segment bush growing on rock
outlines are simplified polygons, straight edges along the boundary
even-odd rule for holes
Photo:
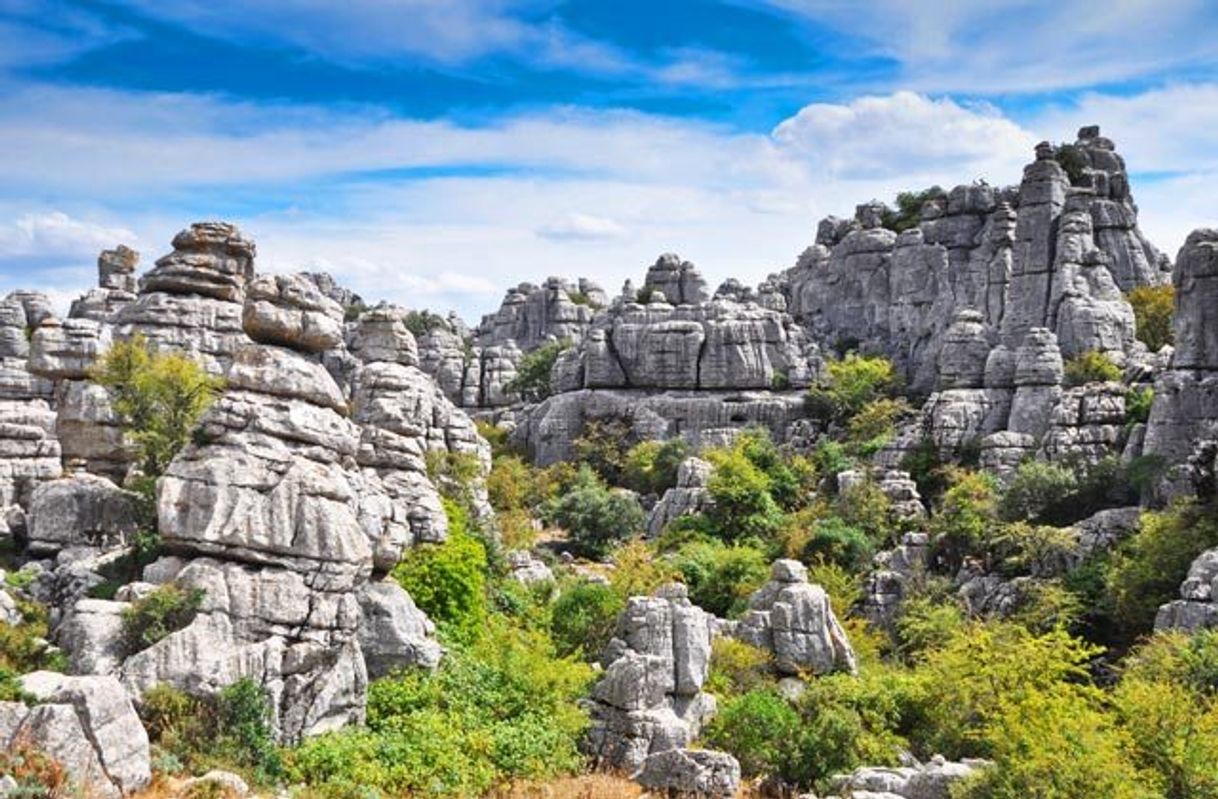
[[[469,635],[478,627],[486,612],[486,575],[488,567],[487,553],[483,544],[469,532],[466,511],[451,500],[445,498],[444,505],[449,521],[448,539],[440,544],[420,544],[408,550],[392,573],[393,578],[410,594],[416,605],[438,624],[449,626],[458,635]]]
[[[815,417],[843,424],[856,415],[867,403],[896,394],[900,387],[900,380],[891,361],[880,356],[864,356],[851,352],[839,360],[829,360],[826,364],[826,376],[820,380],[809,390],[808,403],[811,414]]]
[[[1150,629],[1159,606],[1175,598],[1193,560],[1207,549],[1218,546],[1218,521],[1212,509],[1193,504],[1182,504],[1160,512],[1147,512],[1142,515],[1139,529],[1119,546],[1113,555],[1105,579],[1107,592],[1113,604],[1116,622],[1128,633],[1137,634]]]
[[[1173,325],[1175,289],[1170,283],[1158,286],[1140,286],[1133,289],[1126,296],[1134,312],[1137,338],[1145,344],[1150,351],[1157,353],[1162,347],[1174,343]]]
[[[1119,382],[1122,378],[1121,368],[1104,353],[1096,351],[1088,351],[1068,360],[1064,363],[1064,378],[1066,386],[1079,386],[1095,382]]]
[[[208,374],[201,365],[184,355],[157,351],[140,335],[129,340],[117,342],[104,354],[93,371],[93,380],[107,388],[120,426],[138,448],[140,466],[145,475],[156,476],[161,474],[175,455],[189,442],[198,422],[223,386],[222,380]]]
[[[201,606],[204,598],[204,590],[197,588],[186,589],[172,583],[158,587],[123,610],[122,618],[125,649],[130,654],[146,649],[171,634],[190,625]]]
[[[571,345],[569,341],[549,341],[523,357],[517,368],[516,376],[504,386],[505,391],[518,394],[527,402],[540,402],[551,395],[551,372],[560,354]]]

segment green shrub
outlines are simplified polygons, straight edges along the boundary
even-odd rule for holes
[[[49,630],[47,608],[41,604],[18,596],[15,603],[22,619],[16,624],[0,623],[0,668],[16,675],[38,670],[66,671],[66,659],[59,651],[49,646],[47,639]]]
[[[768,560],[760,550],[746,546],[730,546],[716,540],[692,541],[667,557],[688,587],[691,601],[703,609],[722,617],[732,616],[744,609],[748,596],[766,581],[769,570]]]
[[[515,377],[504,386],[506,392],[519,394],[526,402],[540,402],[551,395],[551,372],[560,354],[570,346],[570,342],[562,340],[546,343],[524,356],[518,366]]]
[[[1154,390],[1151,386],[1131,387],[1125,395],[1126,415],[1125,420],[1126,426],[1148,422],[1154,398]]]
[[[215,746],[231,760],[270,776],[279,774],[283,765],[274,743],[270,704],[261,686],[248,678],[243,678],[221,689],[215,700]]]
[[[1070,685],[1085,691],[1086,665],[1100,650],[1058,628],[1039,635],[1018,624],[993,622],[986,624],[972,623],[961,628],[944,644],[924,652],[917,671],[921,723],[910,732],[923,752],[940,752],[949,758],[995,756],[994,740],[986,734],[994,723],[999,722],[1013,700]]]
[[[330,794],[354,794],[374,790],[382,794],[425,797],[486,795],[493,786],[517,779],[545,779],[577,771],[584,764],[577,747],[588,720],[577,704],[592,676],[591,670],[579,661],[556,657],[548,639],[538,632],[514,628],[502,617],[490,616],[483,632],[472,643],[454,647],[435,673],[413,670],[371,684],[368,695],[368,727],[352,728],[312,738],[287,756],[288,777]]]
[[[641,494],[652,494],[661,495],[668,489],[676,486],[679,466],[689,455],[689,446],[683,439],[675,438],[663,442],[654,440],[640,442],[625,453],[622,478],[625,486]]]
[[[0,702],[22,702],[33,703],[35,698],[23,689],[18,673],[4,666],[0,666]]]
[[[448,539],[440,544],[421,544],[409,549],[392,572],[393,577],[411,596],[417,605],[435,622],[450,627],[454,635],[469,634],[479,625],[486,612],[486,576],[489,565],[485,545],[469,532],[465,511],[452,501],[445,499],[444,505],[449,521]]]
[[[1204,551],[1218,545],[1218,522],[1212,510],[1196,505],[1180,505],[1164,511],[1143,513],[1138,530],[1119,545],[1111,560],[1106,579],[1107,591],[1113,603],[1116,622],[1129,634],[1137,634],[1150,629],[1159,606],[1175,598],[1193,560]]]
[[[557,655],[564,657],[582,652],[588,660],[598,659],[614,633],[617,617],[624,606],[624,601],[610,586],[591,582],[578,582],[560,592],[552,608],[550,629]]]
[[[908,191],[898,193],[896,200],[896,210],[886,208],[882,218],[882,226],[897,233],[919,226],[922,207],[927,202],[938,199],[946,199],[947,194],[941,187],[935,185],[918,192]]]
[[[809,412],[815,417],[844,424],[854,416],[869,402],[896,394],[900,386],[900,380],[891,362],[886,358],[875,356],[862,356],[852,352],[839,360],[829,360],[826,364],[826,375],[816,382],[809,392],[807,399]]]
[[[611,486],[622,486],[627,468],[627,455],[634,439],[630,417],[614,416],[605,418],[586,420],[580,434],[572,443],[572,461],[583,466],[588,466],[603,480]]]
[[[1086,170],[1090,165],[1088,157],[1081,147],[1073,144],[1062,144],[1054,149],[1054,158],[1066,173],[1072,186],[1080,185]]]
[[[771,689],[757,689],[725,700],[703,737],[708,745],[729,752],[737,758],[745,777],[776,776],[789,782],[806,784],[810,777],[801,766],[797,745],[802,735],[803,719],[787,700]]]
[[[837,516],[830,516],[816,521],[811,534],[801,553],[801,559],[807,562],[813,562],[819,559],[834,563],[849,571],[861,572],[866,570],[870,564],[875,551],[873,543],[864,531],[850,525]]]
[[[942,647],[959,634],[965,624],[965,615],[956,601],[940,599],[927,595],[916,595],[905,598],[901,603],[895,626],[896,651],[907,659],[916,658],[931,650]]]
[[[750,459],[741,445],[729,449],[712,451],[706,454],[714,469],[708,482],[708,491],[713,501],[712,507],[706,511],[705,515],[715,536],[728,543],[753,538],[764,540],[773,535],[782,523],[782,511],[771,493],[771,477]]]
[[[1047,575],[1065,571],[1069,557],[1078,547],[1078,533],[1071,528],[1062,528],[1045,525],[1035,525],[1024,522],[1015,522],[1001,526],[991,540],[991,554],[1000,571],[1008,576],[1029,575]]]
[[[413,310],[407,313],[403,323],[414,336],[419,337],[425,336],[433,330],[448,328],[448,323],[445,318],[431,311],[425,310]]]
[[[222,388],[223,382],[207,373],[197,362],[182,354],[156,352],[141,335],[128,340],[117,342],[103,355],[92,372],[92,379],[107,389],[119,426],[138,448],[140,467],[147,476],[159,476],[175,455],[189,442],[200,419]]]
[[[149,647],[171,634],[188,626],[193,620],[201,606],[205,595],[201,588],[184,589],[172,582],[158,587],[123,610],[122,615],[124,646],[127,654],[133,654]]]
[[[1067,386],[1080,386],[1088,383],[1099,382],[1119,382],[1122,378],[1121,368],[1111,360],[1107,354],[1097,351],[1086,351],[1075,357],[1067,360],[1064,365],[1064,381]]]
[[[547,503],[542,513],[546,520],[565,529],[580,549],[593,556],[603,556],[613,543],[627,539],[643,530],[646,519],[642,508],[632,495],[607,488],[587,466],[582,466],[575,484],[567,492]]]
[[[1136,332],[1137,338],[1144,343],[1151,352],[1157,352],[1164,346],[1174,343],[1173,321],[1174,315],[1174,287],[1169,283],[1158,286],[1139,286],[1130,291],[1126,296],[1134,312]]]
[[[826,437],[822,437],[818,440],[811,459],[816,474],[829,478],[831,483],[836,483],[833,479],[841,472],[851,469],[854,464],[841,444]]]
[[[705,685],[707,690],[723,700],[759,689],[772,688],[776,680],[773,670],[771,652],[729,636],[716,636],[712,641],[712,649],[709,672]]]
[[[850,418],[847,424],[847,437],[852,447],[859,455],[870,456],[884,447],[891,439],[895,432],[897,422],[912,411],[909,405],[903,398],[885,397],[871,400],[862,405],[856,414]]]
[[[1078,490],[1078,479],[1072,470],[1059,464],[1038,460],[1033,460],[1020,464],[1002,496],[999,506],[999,516],[1006,521],[1053,521],[1065,510],[1064,505]]]
[[[764,473],[769,482],[769,491],[775,502],[784,510],[792,510],[804,504],[815,490],[817,479],[817,471],[812,461],[802,456],[783,451],[775,443],[769,431],[763,428],[751,428],[740,434],[734,445],[750,462]]]

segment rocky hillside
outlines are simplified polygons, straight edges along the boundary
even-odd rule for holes
[[[38,291],[14,291],[0,302],[0,741],[0,795],[59,795],[70,790],[115,797],[147,789],[196,797],[294,789],[325,797],[477,795],[598,768],[672,795],[729,796],[740,790],[846,797],[1215,797],[1218,618],[1218,230],[1195,230],[1172,262],[1141,234],[1125,161],[1094,126],[1066,145],[1039,144],[1019,186],[935,187],[824,220],[793,266],[753,288],[731,279],[712,292],[694,264],[667,253],[615,296],[586,280],[520,284],[472,330],[454,315],[368,303],[323,274],[259,275],[254,244],[230,223],[194,223],[150,269],[124,245],[98,256],[98,283],[61,318]]]

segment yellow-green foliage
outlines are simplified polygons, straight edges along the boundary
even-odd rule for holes
[[[1218,520],[1213,509],[1185,504],[1160,512],[1147,512],[1142,515],[1139,530],[1119,546],[1107,571],[1106,588],[1114,608],[1116,620],[1128,633],[1135,634],[1150,631],[1158,606],[1175,598],[1193,560],[1205,550],[1218,545]]]
[[[205,596],[203,590],[198,588],[184,589],[173,583],[168,583],[157,588],[124,609],[122,614],[123,634],[126,651],[130,654],[146,649],[174,632],[189,625],[197,613]]]
[[[847,423],[847,437],[854,450],[863,455],[874,453],[886,445],[893,435],[898,421],[912,411],[909,405],[903,398],[884,397],[865,402]]]
[[[93,380],[106,387],[110,395],[113,409],[123,430],[138,447],[141,467],[147,475],[160,475],[177,452],[187,444],[198,422],[223,386],[222,380],[208,374],[197,362],[184,355],[155,351],[141,335],[128,340],[115,343],[98,362],[92,374]]]
[[[886,358],[875,356],[862,356],[852,352],[840,360],[831,360],[826,363],[826,375],[810,389],[808,397],[810,408],[816,416],[843,423],[855,416],[867,403],[896,393],[900,387],[900,380],[891,362]]]
[[[1152,352],[1156,352],[1164,346],[1174,342],[1172,323],[1174,315],[1174,288],[1170,283],[1159,286],[1142,286],[1132,289],[1126,297],[1134,311],[1137,338],[1144,343]]]
[[[22,620],[16,624],[0,623],[0,671],[15,675],[41,669],[63,671],[66,665],[61,654],[49,648],[47,642],[48,628],[48,613],[46,607],[36,602],[18,597],[17,605]]]
[[[413,670],[371,684],[369,692],[367,729],[353,728],[310,739],[286,757],[289,777],[323,790],[330,795],[365,795],[370,789],[391,796],[439,797],[448,796],[477,797],[512,779],[543,779],[577,771],[584,764],[577,747],[588,720],[575,701],[584,694],[592,676],[591,669],[576,659],[556,657],[548,639],[542,634],[513,627],[503,617],[491,616],[472,644],[453,647],[436,673]]]
[[[1064,365],[1064,379],[1067,386],[1078,386],[1094,382],[1119,382],[1122,377],[1122,370],[1105,353],[1097,351],[1086,351],[1075,357],[1067,360]]]
[[[610,578],[610,584],[614,591],[624,600],[629,597],[650,595],[659,587],[677,579],[678,574],[672,566],[655,556],[650,547],[643,540],[633,539],[621,545],[613,551],[610,559],[614,565]]]
[[[759,648],[738,639],[727,636],[718,636],[713,639],[710,669],[706,682],[706,689],[721,699],[769,686],[775,682],[771,656],[768,650]]]
[[[456,635],[469,635],[476,629],[486,612],[486,592],[487,554],[484,545],[469,532],[466,511],[454,502],[445,498],[444,503],[449,523],[448,539],[442,544],[421,544],[410,549],[392,572],[392,576],[411,596],[417,605],[435,622],[450,627]]]

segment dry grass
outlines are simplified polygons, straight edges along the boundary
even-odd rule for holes
[[[494,791],[488,799],[638,799],[644,795],[643,791],[636,783],[621,777],[600,773],[593,773],[571,777],[561,778],[542,783],[528,782],[515,784]]]

